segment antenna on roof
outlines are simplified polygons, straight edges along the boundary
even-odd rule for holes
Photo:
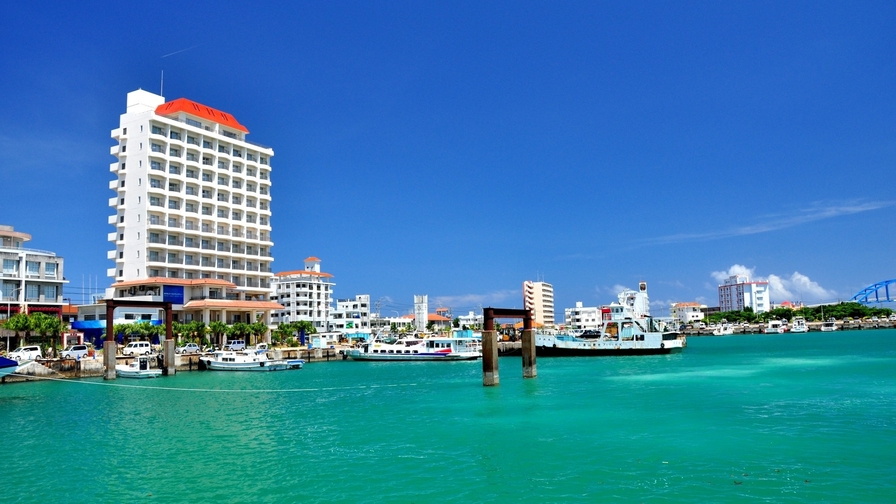
[[[161,70],[161,78],[160,95],[163,96],[164,96],[164,70]]]

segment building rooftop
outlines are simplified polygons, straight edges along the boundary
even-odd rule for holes
[[[232,115],[221,111],[184,98],[180,98],[158,106],[155,111],[156,115],[166,116],[175,114],[181,112],[214,122],[235,129],[248,133],[248,129],[237,121]]]

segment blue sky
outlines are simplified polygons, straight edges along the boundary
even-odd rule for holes
[[[31,247],[56,251],[66,259],[67,296],[77,300],[88,285],[108,286],[108,242],[110,134],[124,110],[127,92],[140,88],[159,92],[161,71],[167,100],[185,97],[230,113],[250,129],[249,139],[272,147],[274,271],[302,268],[302,259],[313,254],[335,278],[337,298],[363,293],[382,300],[383,314],[408,313],[414,294],[429,294],[431,307],[446,306],[461,314],[485,306],[521,307],[521,282],[539,278],[554,284],[557,311],[581,301],[590,306],[614,301],[617,289],[647,280],[656,314],[675,300],[716,304],[719,278],[741,271],[772,282],[773,301],[800,300],[810,303],[848,298],[869,284],[893,277],[896,138],[896,5],[892,2],[301,2],[16,2],[6,7],[0,38],[0,222],[33,235]]]

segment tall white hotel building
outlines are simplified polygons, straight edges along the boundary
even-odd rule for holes
[[[117,142],[110,152],[117,159],[109,168],[115,178],[108,185],[117,194],[108,201],[113,212],[108,221],[116,229],[107,236],[112,246],[107,257],[116,264],[106,272],[115,280],[105,297],[172,302],[175,316],[180,321],[268,322],[272,311],[283,307],[272,300],[271,167],[273,149],[247,141],[248,129],[228,113],[182,98],[167,103],[163,97],[140,89],[127,94],[127,110],[120,118],[120,126],[110,133]]]

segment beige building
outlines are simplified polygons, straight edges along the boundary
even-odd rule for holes
[[[551,326],[555,325],[553,288],[551,284],[544,282],[527,281],[523,282],[523,307],[534,311],[535,322],[547,326]]]

